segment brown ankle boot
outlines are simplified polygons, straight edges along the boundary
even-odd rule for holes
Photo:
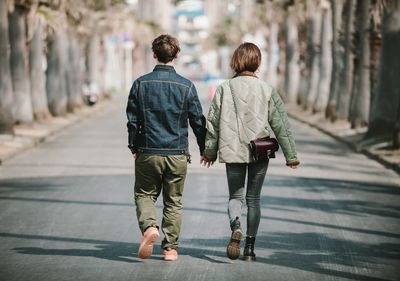
[[[239,217],[235,217],[237,218],[231,223],[231,229],[232,231],[231,238],[226,250],[228,258],[233,260],[237,259],[240,255],[240,242],[243,237],[243,233],[240,224]]]

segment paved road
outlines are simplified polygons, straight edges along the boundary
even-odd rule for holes
[[[20,155],[0,167],[0,281],[33,280],[176,280],[189,281],[216,280],[297,280],[400,280],[400,180],[398,175],[361,155],[353,153],[345,146],[300,123],[292,121],[302,162],[301,169],[291,170],[285,167],[282,154],[272,161],[262,193],[262,219],[256,244],[257,262],[249,263],[239,260],[233,262],[225,257],[225,248],[229,235],[226,210],[227,188],[223,165],[219,164],[210,169],[200,167],[196,149],[192,144],[192,152],[195,156],[189,170],[184,198],[184,213],[179,261],[170,263],[162,261],[162,250],[157,246],[151,259],[143,261],[136,257],[140,234],[137,226],[132,198],[134,177],[133,172],[133,161],[126,147],[124,103],[118,102],[110,109],[70,128],[50,141]],[[207,95],[206,91],[199,91],[202,96]]]

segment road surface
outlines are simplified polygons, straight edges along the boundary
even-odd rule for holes
[[[184,196],[184,210],[178,262],[166,262],[162,260],[162,251],[158,244],[151,259],[143,261],[136,257],[141,237],[137,224],[133,202],[134,162],[128,151],[124,110],[126,100],[122,98],[105,111],[71,127],[37,148],[29,150],[0,166],[0,281],[87,280],[180,280],[184,281],[265,280],[368,280],[400,280],[400,180],[398,175],[360,154],[352,152],[349,148],[305,125],[291,119],[302,164],[296,171],[285,167],[281,151],[271,163],[262,192],[262,217],[256,244],[257,262],[250,263],[240,260],[230,261],[224,253],[230,234],[227,215],[227,184],[223,164],[217,164],[209,170],[200,166],[198,152],[192,135],[191,144],[193,162],[189,167]],[[199,93],[205,102],[208,92],[200,87]],[[161,205],[158,201],[158,210],[161,215]]]

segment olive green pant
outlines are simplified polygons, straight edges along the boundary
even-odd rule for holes
[[[136,206],[137,219],[142,233],[150,226],[154,226],[158,228],[155,203],[162,190],[163,200],[163,216],[161,229],[165,236],[161,245],[164,249],[168,247],[175,249],[178,247],[178,240],[181,226],[182,196],[187,170],[187,157],[184,155],[162,156],[146,154],[142,154],[135,160],[135,191],[134,195]]]

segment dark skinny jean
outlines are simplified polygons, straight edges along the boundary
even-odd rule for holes
[[[228,178],[229,195],[228,212],[230,223],[232,223],[237,217],[241,218],[242,208],[246,199],[247,211],[247,230],[246,232],[247,236],[251,236],[256,237],[260,221],[261,212],[260,209],[260,195],[268,166],[268,160],[266,161],[248,164],[246,163],[227,163],[226,166],[227,180]],[[248,172],[247,187],[245,191],[245,186],[246,172]]]

